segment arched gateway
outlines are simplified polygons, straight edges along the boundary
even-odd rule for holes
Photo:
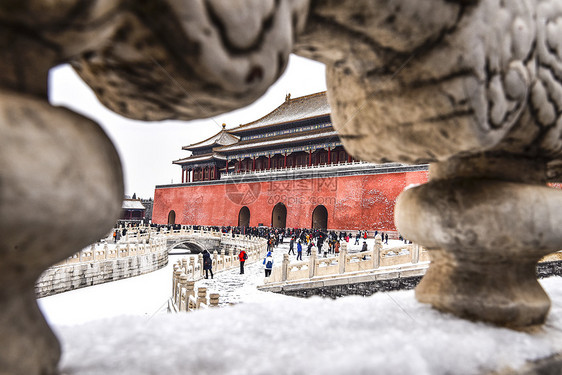
[[[250,211],[248,207],[245,206],[240,209],[238,217],[238,226],[241,227],[248,227],[250,224]]]
[[[282,203],[277,203],[274,207],[272,211],[272,227],[277,228],[285,228],[286,226],[286,222],[287,210],[286,206]]]
[[[171,210],[168,215],[168,224],[170,225],[174,225],[175,223],[176,215],[174,210]]]
[[[321,205],[318,205],[314,210],[312,214],[312,227],[313,229],[317,229],[326,230],[327,228],[328,216],[328,212],[325,206]]]

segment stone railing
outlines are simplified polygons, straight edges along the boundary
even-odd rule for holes
[[[35,290],[37,297],[43,297],[79,288],[139,275],[154,271],[168,264],[167,240],[172,237],[179,237],[183,236],[203,239],[214,238],[220,239],[220,249],[223,254],[231,254],[230,257],[217,256],[213,258],[213,268],[220,270],[233,267],[238,264],[234,259],[241,249],[245,249],[252,260],[259,253],[259,249],[264,250],[267,245],[264,239],[256,239],[250,240],[244,236],[207,230],[194,230],[190,228],[183,228],[179,230],[172,230],[162,229],[158,232],[155,228],[145,227],[128,227],[125,235],[116,243],[111,243],[111,236],[76,253],[46,270],[37,281],[35,285]],[[191,279],[198,279],[202,277],[202,256],[199,256],[196,267],[190,270],[193,274]]]
[[[124,244],[120,242],[115,245],[104,243],[93,244],[88,248],[86,248],[58,263],[54,265],[57,266],[87,262],[89,263],[94,262],[140,255],[158,252],[166,249],[166,241],[160,238],[154,238],[145,242],[144,238],[140,243],[128,243]]]
[[[205,309],[209,307],[217,307],[219,302],[219,293],[210,293],[208,298],[207,295],[207,288],[201,287],[195,290],[195,282],[188,280],[187,275],[182,274],[177,283],[174,283],[173,287],[172,296],[168,302],[168,311],[172,313],[193,311],[197,309]]]
[[[94,244],[44,271],[35,284],[36,297],[43,297],[67,291],[148,273],[159,269],[168,263],[168,253],[165,239],[153,238],[147,243],[110,244]]]
[[[245,250],[248,256],[247,262],[254,262],[262,259],[267,248],[267,244],[266,240],[260,238],[253,241],[248,240],[243,242],[239,242],[230,249],[227,254],[219,254],[215,250],[211,256],[213,272],[218,272],[239,267],[239,260],[238,255],[241,250]],[[196,281],[204,278],[203,262],[203,258],[202,254],[197,254],[180,260],[174,265],[173,280],[173,284],[176,285],[184,274],[189,280]]]
[[[300,280],[329,278],[344,275],[374,272],[378,270],[387,270],[401,266],[428,267],[430,258],[427,251],[417,244],[406,244],[389,248],[383,250],[381,238],[377,235],[373,250],[361,252],[348,253],[346,241],[342,243],[339,255],[333,257],[319,258],[314,248],[308,261],[290,263],[286,253],[281,266],[274,269],[271,276],[265,279],[266,284]]]

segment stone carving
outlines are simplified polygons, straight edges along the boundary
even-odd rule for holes
[[[345,146],[355,157],[375,162],[430,162],[430,183],[406,191],[398,200],[395,213],[397,226],[403,235],[431,250],[433,264],[415,292],[419,300],[461,316],[513,327],[523,327],[543,322],[550,306],[548,298],[536,281],[534,267],[541,256],[562,248],[562,236],[558,229],[562,223],[562,192],[544,187],[548,177],[557,178],[561,153],[562,68],[562,4],[558,1],[408,1],[345,1],[313,2],[305,31],[296,48],[297,53],[326,63],[332,118]]]
[[[402,234],[431,250],[434,262],[417,290],[417,298],[458,315],[518,328],[543,322],[550,304],[534,278],[534,264],[543,254],[562,248],[560,194],[543,186],[548,179],[560,177],[562,81],[562,2],[555,0],[323,0],[229,0],[81,1],[9,0],[0,2],[0,130],[2,138],[0,188],[0,304],[0,372],[14,374],[53,374],[59,354],[57,342],[41,317],[33,298],[33,283],[42,270],[100,237],[116,220],[122,196],[122,178],[115,150],[96,124],[66,110],[47,105],[47,70],[62,62],[69,61],[107,107],[127,117],[147,120],[203,118],[246,105],[261,95],[284,70],[290,51],[325,63],[334,125],[351,154],[367,161],[431,162],[429,184],[407,190],[397,205],[396,220]]]

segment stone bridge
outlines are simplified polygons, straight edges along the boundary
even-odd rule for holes
[[[200,253],[206,250],[212,253],[216,250],[220,253],[222,248],[220,243],[222,242],[220,237],[204,237],[193,235],[184,235],[180,236],[171,236],[166,239],[166,247],[170,252],[175,249],[181,245],[185,245],[190,253]]]

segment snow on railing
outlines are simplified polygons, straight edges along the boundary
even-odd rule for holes
[[[194,282],[188,280],[186,275],[183,273],[175,286],[174,293],[168,302],[168,308],[169,312],[187,312],[199,309],[205,309],[209,307],[217,307],[219,303],[219,293],[210,293],[208,298],[207,295],[207,288],[201,287],[196,290],[195,291]]]
[[[429,256],[426,250],[417,244],[406,244],[382,250],[382,241],[379,235],[375,240],[375,244],[373,250],[353,253],[348,253],[347,248],[347,242],[342,242],[339,254],[332,257],[319,258],[317,252],[317,248],[313,247],[308,261],[303,261],[290,264],[288,254],[284,254],[282,265],[274,269],[270,277],[265,279],[266,284],[308,279],[318,279],[353,273],[368,272],[386,267],[390,268],[402,265],[424,263],[429,263]]]
[[[196,301],[194,295],[194,289],[195,281],[202,279],[204,277],[203,254],[197,254],[177,261],[173,266],[172,281],[172,296],[169,302],[169,310],[177,312],[180,311],[190,311],[194,308],[198,308],[218,305],[218,294],[210,294],[210,304],[201,304],[204,298],[200,296]],[[241,250],[245,250],[248,256],[246,262],[260,261],[267,248],[267,241],[262,238],[254,238],[250,240],[240,235],[236,235],[233,240],[228,234],[227,236],[222,236],[222,242],[229,242],[230,247],[226,249],[224,254],[220,254],[215,250],[211,256],[212,262],[212,268],[215,273],[221,271],[239,267],[239,254]],[[200,291],[205,289],[206,288],[199,288]]]

